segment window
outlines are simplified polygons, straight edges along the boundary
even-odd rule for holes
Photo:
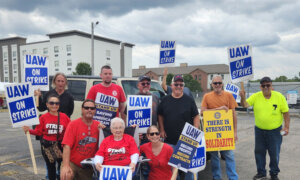
[[[3,56],[4,60],[6,58],[8,58],[8,52],[3,52]]]
[[[201,80],[201,75],[198,75],[198,80]]]
[[[72,60],[67,60],[67,66],[72,66]]]
[[[224,74],[221,75],[222,79],[224,79]]]
[[[16,77],[14,77],[13,80],[14,82],[18,82],[18,78]]]
[[[86,82],[87,81],[68,80],[68,90],[73,96],[75,101],[83,101],[85,98]]]
[[[59,71],[58,67],[57,69],[56,67],[55,71]]]
[[[111,54],[110,50],[106,50],[106,56],[109,57],[111,56]]]
[[[4,67],[4,71],[5,69],[7,72],[8,68],[8,65],[5,65]]]
[[[13,70],[16,70],[17,68],[17,64],[13,64]]]
[[[54,65],[55,67],[59,67],[59,61],[54,61]]]
[[[58,46],[54,46],[54,53],[58,53],[59,51],[59,47]]]
[[[211,81],[213,79],[213,75],[211,75],[210,77]]]
[[[58,54],[55,54],[55,57],[58,57]]]
[[[48,48],[43,48],[43,54],[48,54]]]
[[[13,61],[16,61],[16,58],[13,58]]]
[[[195,75],[194,79],[197,80],[197,75]]]
[[[18,71],[14,71],[15,75],[17,72]]]
[[[16,53],[18,52],[14,51],[12,53],[12,57],[16,57]]]
[[[72,71],[72,68],[67,68],[68,71]]]
[[[4,59],[4,62],[8,61],[6,60],[8,59]]]
[[[67,53],[67,56],[71,56],[71,53]]]
[[[5,82],[8,82],[8,77],[5,77],[4,81],[5,79]]]
[[[72,50],[71,47],[71,45],[66,45],[66,51],[69,52]]]
[[[37,54],[37,49],[34,49],[32,50],[33,54]]]

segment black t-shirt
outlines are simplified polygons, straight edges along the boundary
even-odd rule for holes
[[[46,102],[49,95],[54,94],[58,96],[60,101],[60,104],[59,111],[66,114],[69,118],[73,113],[74,107],[74,99],[72,95],[71,95],[66,89],[62,95],[61,93],[60,97],[58,94],[55,90],[56,89],[53,89],[49,91],[42,97],[39,97],[39,105],[38,109],[39,111],[43,111],[47,110]]]
[[[196,105],[194,100],[192,98],[185,94],[180,98],[175,98],[170,95],[168,95],[164,97],[159,105],[158,110],[158,114],[164,117],[164,122],[163,120],[164,125],[164,129],[167,135],[165,142],[171,144],[176,145],[180,135],[183,129],[186,122],[187,122],[193,125],[193,118],[197,115],[199,114],[198,109]]]

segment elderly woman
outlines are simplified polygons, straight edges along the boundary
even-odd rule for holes
[[[172,174],[172,170],[171,166],[168,165],[168,162],[171,157],[173,152],[173,148],[169,145],[160,141],[160,133],[157,127],[158,126],[152,125],[147,130],[147,138],[148,138],[150,142],[142,145],[141,147],[140,145],[140,150],[141,154],[145,154],[148,159],[152,160],[148,162],[150,166],[150,171],[149,175],[148,180],[167,179],[171,179]]]
[[[109,165],[126,166],[130,166],[130,167],[133,173],[138,160],[139,155],[139,151],[133,137],[127,134],[124,134],[125,126],[125,125],[124,121],[120,118],[117,117],[112,119],[110,128],[112,133],[113,134],[107,137],[103,140],[97,153],[94,159],[95,164],[98,171],[101,171],[102,167],[102,165]]]

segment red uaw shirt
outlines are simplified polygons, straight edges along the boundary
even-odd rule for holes
[[[30,134],[39,136],[43,136],[43,139],[50,141],[56,141],[57,136],[57,132],[58,116],[53,115],[48,112],[44,114],[39,118],[39,120],[40,124],[36,126],[34,130],[29,130]],[[69,117],[65,114],[60,112],[59,134],[59,141],[61,141],[62,140],[65,133],[67,127],[70,122],[70,121]]]
[[[79,119],[74,120],[69,124],[62,142],[62,145],[67,145],[70,147],[71,151],[70,157],[70,161],[80,167],[81,167],[80,162],[85,159],[94,157],[96,152],[97,152],[98,146],[99,134],[99,130],[98,128],[99,122],[93,120],[93,124],[89,126],[84,123],[81,118],[77,118]]]
[[[96,154],[96,155],[104,157],[103,165],[113,165],[126,166],[130,164],[131,162],[130,156],[136,153],[140,154],[139,153],[137,146],[133,137],[127,134],[124,134],[122,139],[120,141],[116,141],[115,142],[113,134],[105,138],[100,145],[100,147]]]
[[[91,99],[95,101],[97,110],[96,111],[94,118],[96,120],[107,126],[110,126],[110,121],[115,117],[119,117],[119,104],[122,103],[126,102],[126,97],[122,87],[113,83],[108,87],[106,87],[101,84],[94,85],[90,90],[87,96],[87,99]]]

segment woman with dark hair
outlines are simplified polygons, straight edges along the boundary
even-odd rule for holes
[[[67,91],[67,80],[66,76],[62,73],[56,73],[52,81],[52,89],[46,93],[42,98],[42,96],[41,92],[39,90],[35,91],[35,95],[39,96],[39,106],[37,107],[39,111],[43,111],[47,110],[46,101],[49,95],[54,94],[58,96],[61,103],[59,107],[59,112],[63,112],[64,113],[69,117],[73,114],[74,106],[74,99],[71,94]]]
[[[22,126],[25,133],[29,131],[30,134],[42,137],[41,142],[41,146],[42,154],[47,166],[47,171],[49,180],[56,180],[56,162],[60,168],[62,160],[62,149],[61,142],[63,138],[66,129],[70,121],[69,117],[65,114],[58,111],[60,103],[58,96],[53,94],[48,96],[47,100],[46,105],[48,109],[48,112],[42,115],[39,120],[40,124],[36,126],[34,130],[29,128],[28,126]]]
[[[150,142],[142,145],[141,147],[140,145],[140,153],[146,155],[147,159],[151,159],[152,160],[148,162],[150,166],[150,171],[148,179],[150,180],[165,179],[171,179],[172,174],[172,170],[171,166],[168,165],[168,162],[171,157],[173,152],[173,148],[169,145],[165,143],[163,143],[160,139],[160,133],[157,127],[158,126],[152,125],[147,130],[147,138],[148,138]]]

